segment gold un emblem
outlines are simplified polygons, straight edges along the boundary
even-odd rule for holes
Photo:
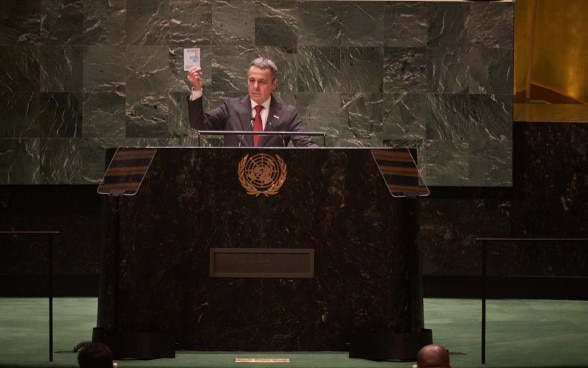
[[[238,177],[241,184],[248,194],[257,196],[263,194],[266,196],[277,194],[279,190],[286,180],[287,170],[286,164],[279,155],[271,155],[262,153],[250,156],[247,154],[240,161],[238,169]]]

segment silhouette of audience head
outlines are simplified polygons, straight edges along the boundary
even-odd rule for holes
[[[100,343],[91,343],[86,346],[79,351],[77,359],[80,368],[111,368],[116,367],[113,361],[113,354],[110,348],[106,344]]]
[[[451,368],[449,353],[447,349],[442,346],[434,344],[426,345],[420,349],[417,355],[417,364],[412,367],[419,368]]]

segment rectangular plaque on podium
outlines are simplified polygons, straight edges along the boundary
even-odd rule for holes
[[[210,248],[210,277],[245,277],[268,278],[310,278],[314,277],[314,249],[278,248]]]

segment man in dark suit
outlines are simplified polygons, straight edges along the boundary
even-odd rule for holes
[[[193,87],[188,100],[189,120],[191,127],[200,130],[247,131],[261,130],[268,132],[274,131],[299,132],[305,132],[306,128],[294,106],[280,102],[271,93],[277,85],[277,68],[274,62],[265,58],[257,58],[251,62],[247,76],[248,96],[237,98],[227,98],[221,106],[207,112],[203,112],[202,91],[202,71],[199,66],[188,71],[187,77]],[[260,135],[238,134],[236,135],[224,135],[224,146],[249,147],[286,147],[291,140],[295,147],[318,147],[307,135]]]

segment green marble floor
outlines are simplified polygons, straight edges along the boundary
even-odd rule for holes
[[[489,300],[487,306],[487,331],[486,364],[481,364],[481,301],[469,299],[425,299],[425,327],[432,329],[434,342],[444,345],[450,350],[453,366],[457,368],[464,367],[588,367],[587,343],[588,339],[588,301],[526,300]],[[0,298],[0,367],[76,367],[76,356],[72,348],[80,342],[90,340],[92,330],[96,323],[97,298],[54,298],[54,345],[53,362],[49,362],[48,300],[40,298]],[[188,352],[178,351],[175,359],[159,359],[147,361],[119,361],[119,367],[175,367],[212,368],[241,367],[246,368],[269,367],[305,368],[309,367],[332,368],[410,367],[412,362],[376,362],[359,359],[349,359],[345,352],[286,352],[282,353],[200,352]],[[290,363],[237,363],[236,358],[288,358]]]

